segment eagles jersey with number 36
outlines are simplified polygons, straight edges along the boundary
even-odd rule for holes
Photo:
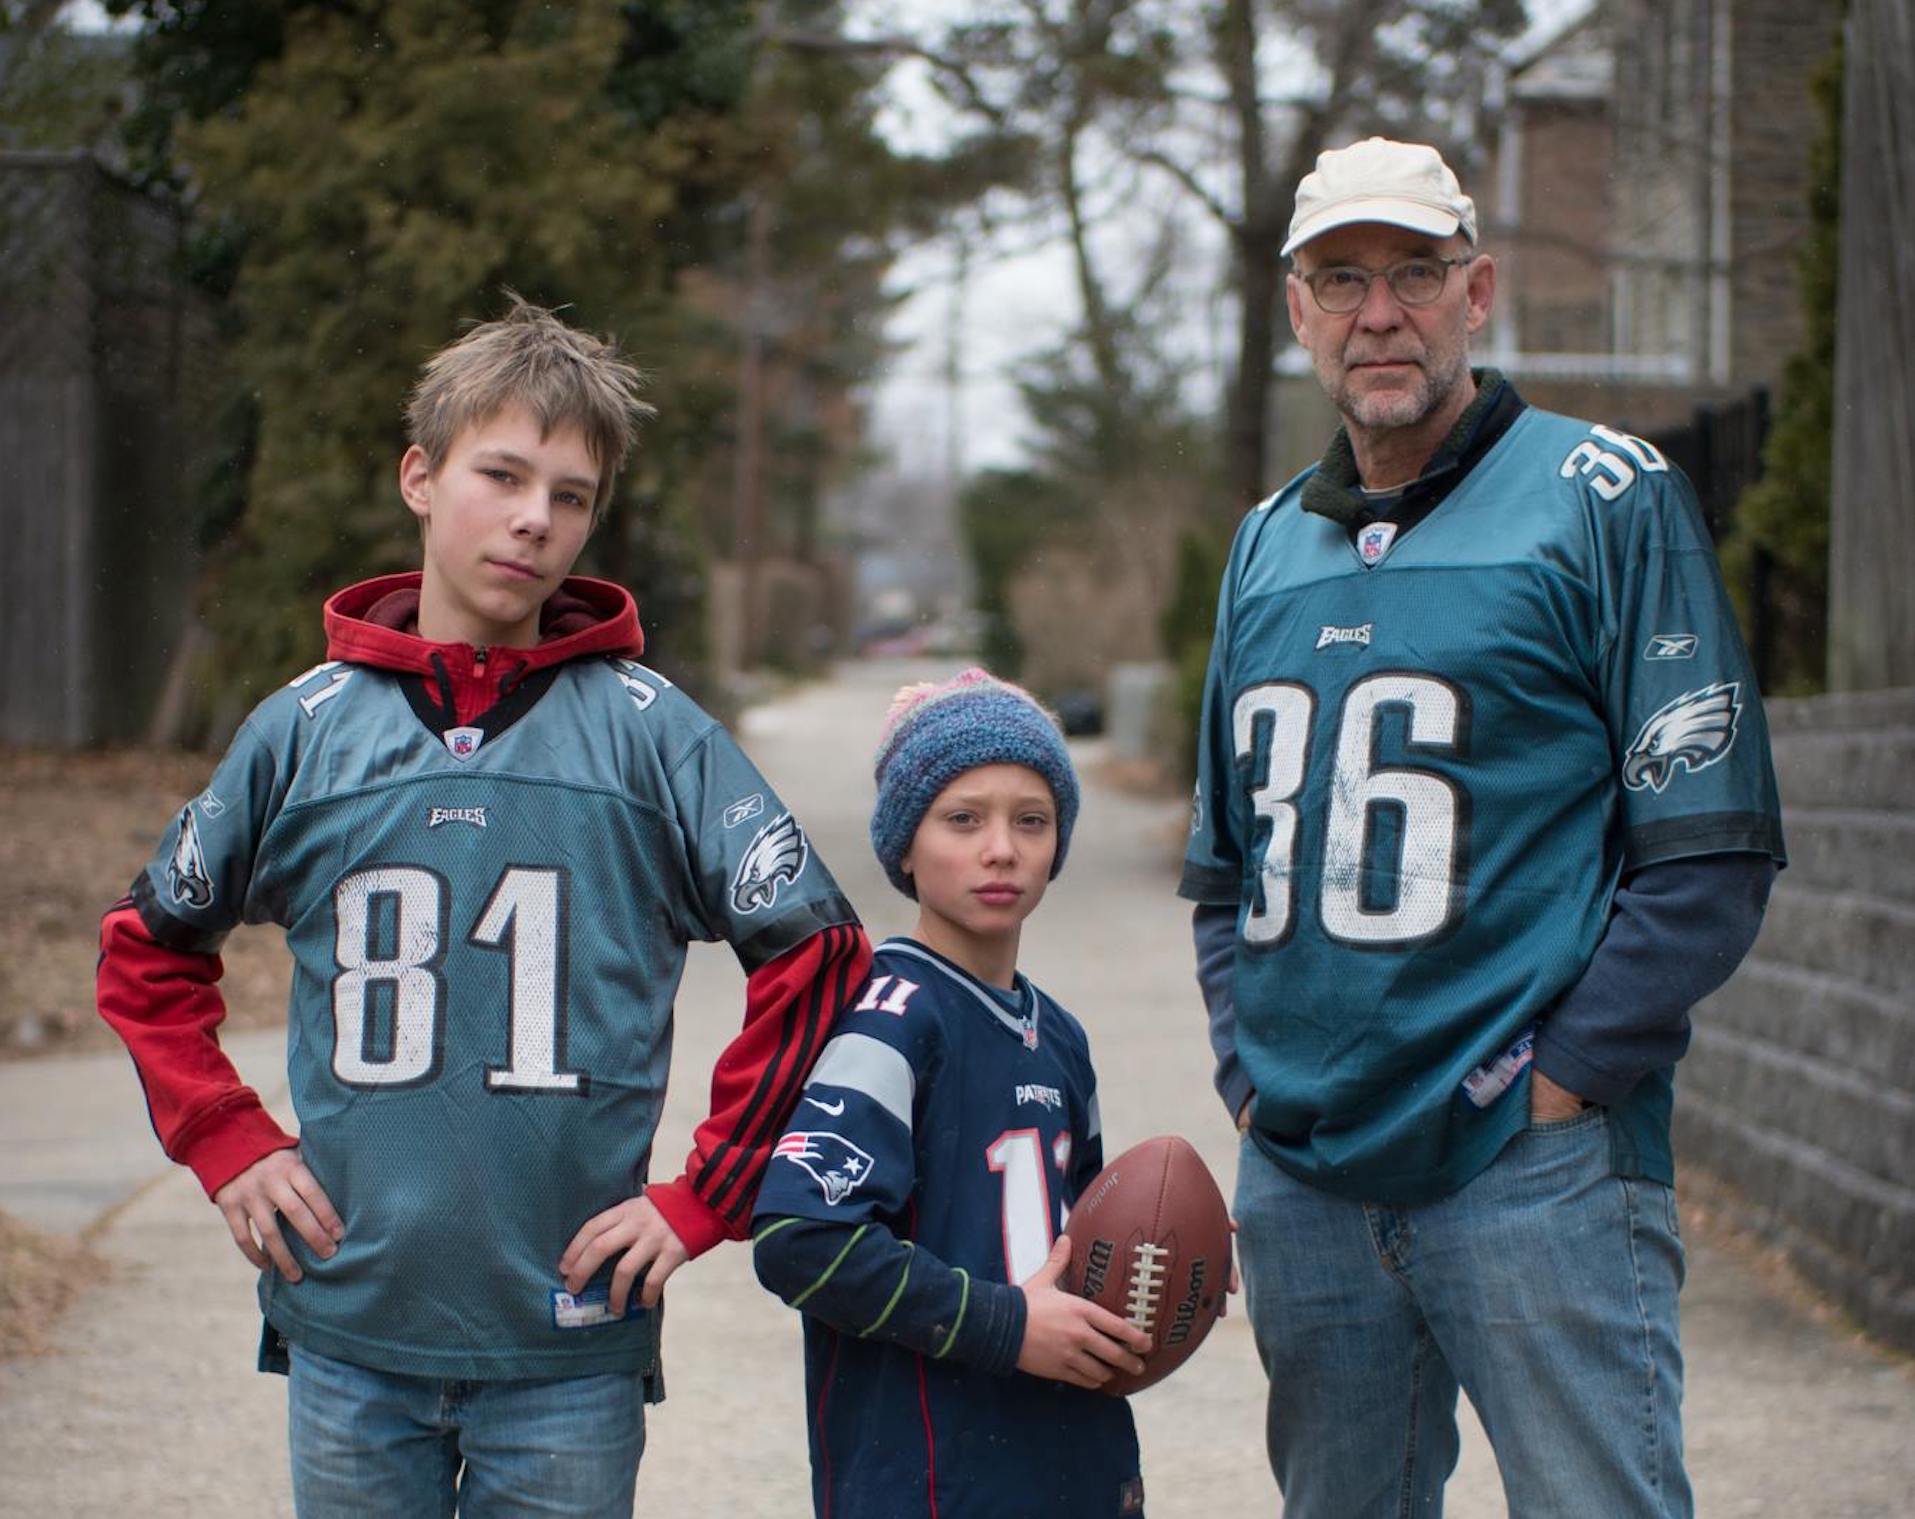
[[[287,1229],[305,1276],[295,1284],[266,1271],[259,1292],[270,1325],[291,1342],[346,1361],[412,1375],[491,1379],[580,1375],[655,1365],[653,1316],[636,1310],[612,1320],[601,1280],[577,1296],[564,1292],[557,1261],[587,1219],[641,1191],[667,1082],[673,1007],[688,940],[728,940],[751,971],[829,926],[857,921],[796,821],[722,728],[661,676],[625,658],[585,657],[537,670],[471,727],[447,727],[419,677],[352,663],[322,664],[265,701],[244,724],[207,790],[183,811],[132,893],[152,937],[173,950],[210,955],[240,921],[280,923],[295,961],[287,1046],[301,1153],[346,1226],[336,1255],[320,1261]]]
[[[766,1174],[754,1223],[760,1277],[805,1314],[807,1393],[815,1510],[834,1519],[1013,1519],[1126,1519],[1144,1512],[1136,1438],[1127,1403],[1013,1370],[1025,1320],[1016,1286],[1043,1267],[1069,1205],[1103,1166],[1101,1129],[1086,1035],[1077,1021],[1020,975],[1012,992],[989,987],[915,940],[889,939],[876,949],[869,984],[839,1019]]]
[[[1590,961],[1622,873],[1659,861],[1724,852],[1781,853],[1778,807],[1760,698],[1689,483],[1651,445],[1609,429],[1527,408],[1421,520],[1350,528],[1299,506],[1305,474],[1251,514],[1239,531],[1226,572],[1207,682],[1193,823],[1181,893],[1195,902],[1239,906],[1234,982],[1238,1054],[1254,1085],[1256,1137],[1277,1162],[1314,1185],[1353,1198],[1406,1205],[1449,1193],[1478,1173],[1527,1120],[1529,1034]],[[1618,1170],[1670,1180],[1668,1071],[1643,1080],[1611,1115]]]

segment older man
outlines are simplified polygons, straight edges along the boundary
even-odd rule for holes
[[[1270,1385],[1267,1443],[1288,1519],[1437,1515],[1457,1455],[1456,1392],[1465,1390],[1489,1430],[1513,1515],[1669,1516],[1693,1512],[1681,1451],[1677,1294],[1683,1273],[1669,1133],[1673,1066],[1687,1045],[1689,1008],[1725,979],[1753,941],[1783,849],[1763,711],[1689,483],[1650,445],[1620,432],[1530,408],[1498,372],[1469,368],[1468,341],[1489,319],[1497,266],[1477,245],[1474,206],[1433,148],[1374,139],[1324,154],[1300,186],[1287,245],[1289,319],[1343,420],[1321,462],[1248,515],[1224,578],[1205,701],[1195,813],[1181,894],[1191,899],[1221,1094],[1244,1131],[1236,1202],[1251,1318]]]

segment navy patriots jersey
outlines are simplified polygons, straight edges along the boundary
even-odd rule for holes
[[[1181,894],[1201,903],[1238,907],[1234,986],[1238,1053],[1256,1089],[1256,1139],[1279,1164],[1325,1191],[1405,1205],[1446,1195],[1479,1173],[1527,1119],[1530,1036],[1591,960],[1622,873],[1660,861],[1725,852],[1783,853],[1762,703],[1689,484],[1651,445],[1600,426],[1526,409],[1428,516],[1349,529],[1299,506],[1304,476],[1248,516],[1226,569],[1205,697],[1197,793]],[[1648,1076],[1611,1113],[1617,1171],[1670,1181],[1670,1071]]]
[[[324,663],[265,701],[244,724],[207,790],[184,809],[134,888],[134,901],[153,938],[174,950],[212,954],[240,921],[280,923],[295,961],[287,1044],[302,1156],[345,1220],[339,1251],[322,1262],[287,1230],[305,1279],[261,1276],[261,1307],[280,1335],[322,1354],[403,1374],[482,1379],[566,1376],[653,1367],[657,1344],[650,1314],[610,1319],[602,1279],[577,1296],[564,1292],[556,1263],[587,1218],[641,1191],[667,1081],[674,1000],[688,940],[729,940],[749,972],[852,913],[791,815],[721,727],[660,676],[626,659],[583,658],[536,672],[473,726],[444,728],[416,677],[349,663]]]
[[[999,1519],[1028,1515],[1114,1519],[1143,1513],[1136,1436],[1127,1402],[1013,1371],[1025,1320],[1019,1283],[1043,1266],[1070,1204],[1102,1166],[1101,1130],[1086,1037],[1078,1022],[1020,975],[1011,993],[989,987],[915,941],[893,938],[877,948],[870,981],[838,1022],[766,1175],[754,1221],[759,1276],[803,1313],[814,1498],[819,1515]]]

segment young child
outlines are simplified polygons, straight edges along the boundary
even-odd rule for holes
[[[460,1512],[630,1515],[647,1403],[661,1397],[656,1309],[666,1277],[725,1237],[743,1237],[768,1156],[835,1012],[869,965],[862,929],[798,824],[720,726],[644,665],[635,603],[619,586],[568,576],[633,441],[638,373],[609,346],[516,299],[505,318],[479,326],[427,362],[410,403],[399,490],[422,530],[423,571],[354,585],[325,604],[328,659],[264,701],[103,926],[98,1005],[131,1050],[165,1152],[194,1170],[260,1277],[263,1370],[288,1370],[293,1492],[301,1516],[412,1515]],[[651,1142],[665,1095],[674,997],[688,940],[729,940],[748,973],[745,1028],[721,1057],[685,1174],[647,1186]],[[299,1136],[283,1133],[218,1048],[220,944],[237,923],[281,924],[295,960],[287,1047]]]
[[[1095,1081],[1083,1027],[1015,969],[1021,929],[1063,864],[1079,804],[1075,775],[1057,726],[1028,694],[975,668],[945,684],[908,687],[894,699],[878,752],[871,840],[891,882],[920,904],[915,936],[884,941],[861,991],[839,1019],[765,1180],[754,1222],[756,1271],[769,1289],[803,1312],[815,1511],[832,1519],[910,1515],[1111,1519],[1144,1511],[1137,1445],[1128,1403],[1093,1391],[1118,1370],[1137,1370],[1149,1340],[1118,1317],[1055,1286],[1068,1258],[1063,1213],[1103,1164]]]

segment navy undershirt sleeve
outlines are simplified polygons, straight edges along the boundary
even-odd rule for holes
[[[1193,914],[1197,980],[1208,1012],[1210,1040],[1216,1060],[1213,1082],[1229,1113],[1233,1123],[1254,1092],[1237,1054],[1233,983],[1237,911],[1235,906],[1197,905]]]
[[[1535,1068],[1578,1096],[1603,1106],[1619,1102],[1645,1074],[1672,1065],[1689,1046],[1691,1008],[1728,979],[1756,939],[1776,872],[1775,862],[1765,854],[1737,852],[1680,859],[1646,866],[1627,877],[1614,895],[1607,929],[1584,973],[1539,1024],[1534,1053]]]

